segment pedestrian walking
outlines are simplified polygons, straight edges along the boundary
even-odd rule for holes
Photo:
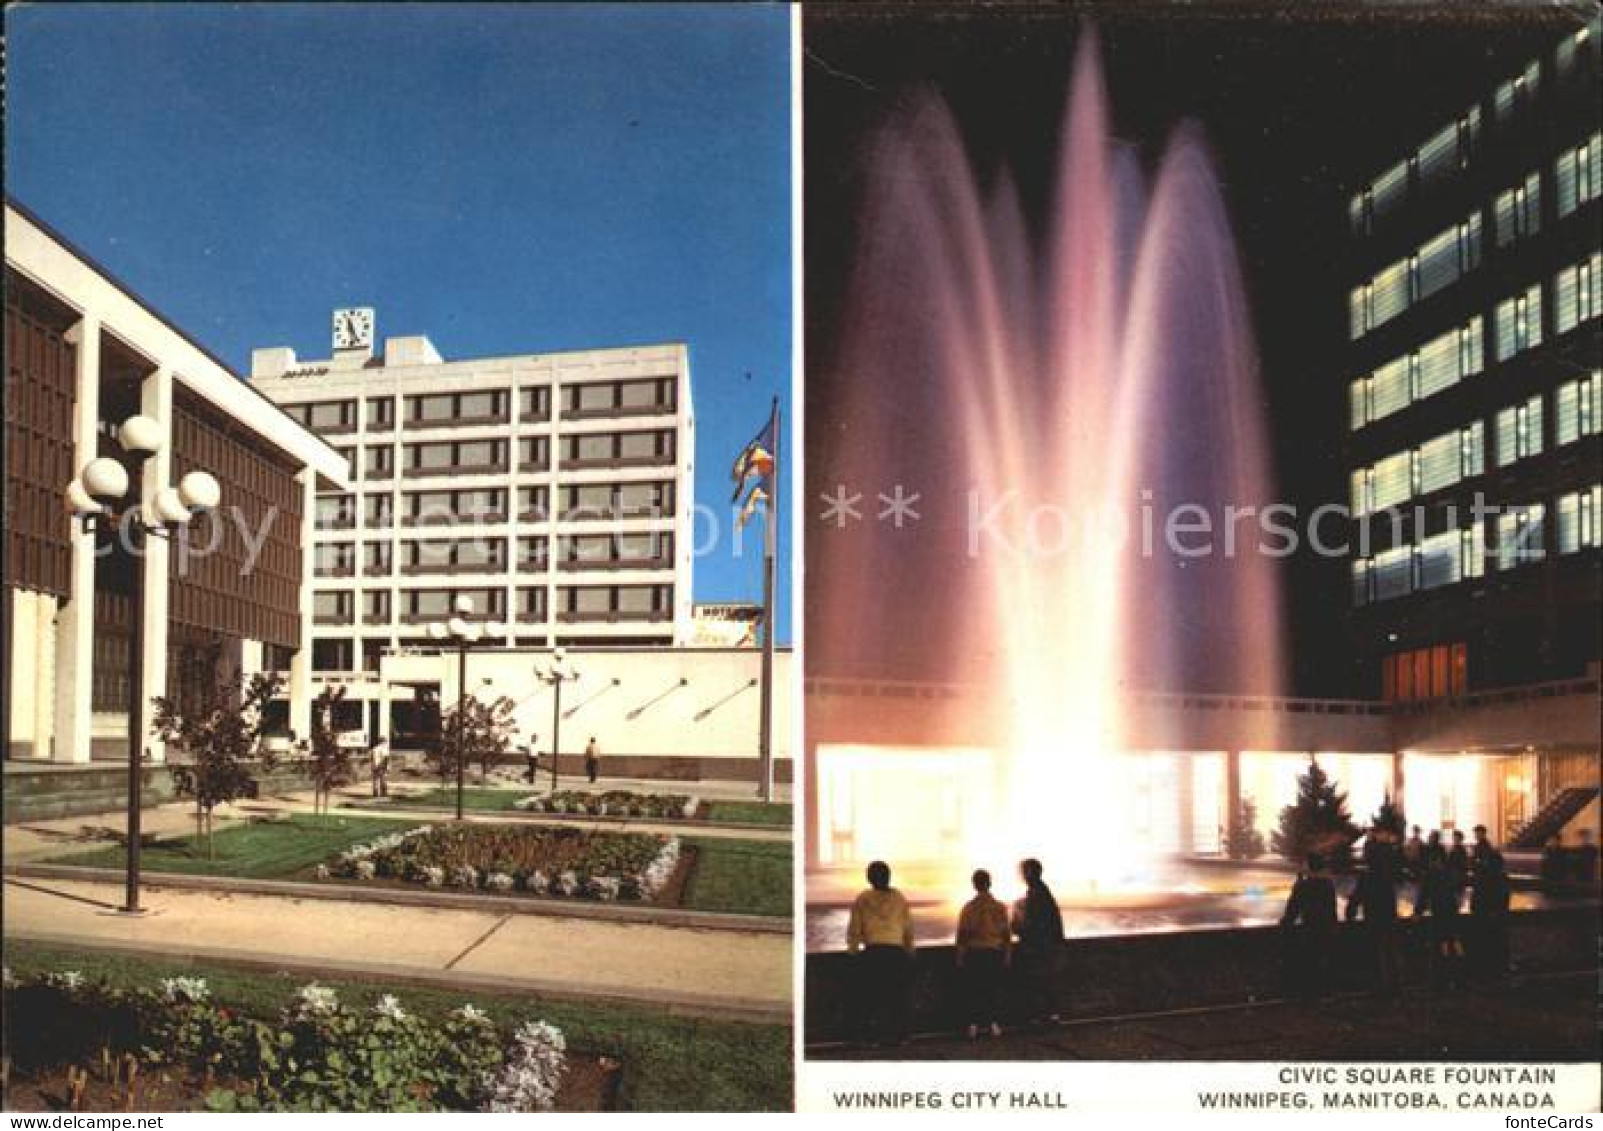
[[[601,753],[596,736],[591,736],[584,751],[584,764],[589,783],[593,785],[598,781],[601,763]]]

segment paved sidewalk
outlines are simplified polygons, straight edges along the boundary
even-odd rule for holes
[[[153,914],[128,918],[111,912],[122,895],[119,883],[6,878],[2,911],[6,938],[131,950],[157,957],[233,960],[266,967],[432,983],[656,1004],[689,1012],[788,1019],[791,996],[791,939],[785,934],[752,934],[475,910],[426,908],[163,889],[155,878],[143,901]]]

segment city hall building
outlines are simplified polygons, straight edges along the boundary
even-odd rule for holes
[[[287,716],[281,724],[306,734],[312,697],[311,518],[320,492],[348,487],[347,460],[29,212],[8,200],[5,211],[5,389],[4,724],[8,767],[50,763],[79,766],[128,756],[134,570],[120,540],[81,527],[68,504],[67,489],[92,458],[119,455],[118,425],[139,414],[162,425],[161,450],[144,464],[143,503],[190,471],[205,470],[221,484],[221,504],[173,540],[147,539],[140,633],[145,735],[150,733],[150,700],[226,670],[276,670],[287,674]],[[161,743],[149,740],[149,761],[165,759]]]

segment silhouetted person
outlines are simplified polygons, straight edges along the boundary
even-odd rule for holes
[[[1314,994],[1323,992],[1326,986],[1331,953],[1335,939],[1337,920],[1336,892],[1333,880],[1326,871],[1323,857],[1317,853],[1310,853],[1291,890],[1280,925],[1286,934],[1288,970],[1293,988],[1299,993]]]
[[[914,952],[914,938],[910,907],[901,892],[890,886],[891,870],[886,863],[877,860],[869,864],[865,874],[870,886],[856,897],[851,910],[847,932],[847,950],[861,955],[859,970],[860,1032],[870,1042],[878,1037],[899,1043],[906,1040],[912,956]]]
[[[1484,824],[1477,824],[1473,830],[1474,841],[1471,848],[1470,859],[1472,875],[1477,875],[1485,865],[1490,856],[1499,854],[1490,839],[1487,828]]]
[[[1453,885],[1456,897],[1462,907],[1464,893],[1468,887],[1471,870],[1471,858],[1462,830],[1454,830],[1452,834],[1452,847],[1448,850],[1446,860],[1447,869]]]
[[[1054,1024],[1058,1021],[1058,976],[1064,930],[1060,909],[1053,894],[1044,881],[1041,861],[1028,857],[1020,863],[1020,874],[1026,885],[1026,894],[1013,904],[1010,925],[1017,940],[1014,957],[1021,1000],[1019,1014],[1026,1022],[1044,1021]]]
[[[531,784],[535,783],[538,769],[538,755],[536,751],[537,735],[530,734],[529,743],[524,746],[522,751],[526,765],[526,781]]]
[[[1403,874],[1406,879],[1416,880],[1422,872],[1425,844],[1421,836],[1421,828],[1417,825],[1413,825],[1409,837],[1402,847]]]
[[[1576,880],[1589,885],[1597,885],[1599,877],[1599,849],[1589,828],[1580,831],[1580,844],[1574,851],[1573,875]]]
[[[390,761],[390,750],[388,741],[381,736],[370,748],[369,753],[372,797],[388,797],[387,783]]]
[[[1376,993],[1386,995],[1394,993],[1398,984],[1397,893],[1397,864],[1391,855],[1383,849],[1369,855],[1371,861],[1359,874],[1346,904],[1345,919],[1350,922],[1362,916],[1364,940],[1369,957],[1372,988]]]
[[[1477,971],[1487,978],[1500,979],[1507,973],[1509,956],[1508,927],[1511,887],[1501,854],[1492,851],[1487,854],[1477,872],[1471,897],[1472,957]]]
[[[1568,864],[1567,853],[1563,843],[1562,833],[1558,833],[1549,839],[1543,849],[1539,867],[1539,875],[1544,884],[1554,884],[1561,883],[1568,878]]]
[[[1412,912],[1416,917],[1426,913],[1426,876],[1434,867],[1445,871],[1446,863],[1446,853],[1439,830],[1433,830],[1429,835],[1422,850],[1416,876],[1416,889]]]
[[[976,894],[962,909],[957,926],[955,942],[955,960],[963,990],[967,1037],[974,1039],[982,1028],[988,1028],[993,1036],[1000,1036],[1000,1003],[1004,972],[1011,958],[1011,932],[1007,908],[991,894],[992,879],[988,872],[982,869],[973,872],[972,883]]]
[[[1439,985],[1456,983],[1457,967],[1464,953],[1460,932],[1460,898],[1453,876],[1443,861],[1430,863],[1422,880],[1414,914],[1416,918],[1424,914],[1429,916],[1426,937],[1430,953],[1433,978]]]
[[[590,784],[594,785],[598,779],[601,761],[601,755],[596,736],[591,736],[584,751],[584,763],[587,776]]]

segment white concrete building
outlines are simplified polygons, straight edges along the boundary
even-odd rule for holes
[[[5,212],[6,413],[5,730],[7,759],[79,764],[126,756],[133,643],[131,562],[127,550],[74,522],[66,500],[67,486],[92,458],[118,455],[117,426],[132,415],[152,416],[164,429],[162,446],[134,483],[148,508],[157,490],[192,470],[207,470],[221,482],[222,506],[172,542],[150,538],[145,551],[141,659],[145,735],[150,734],[150,699],[216,673],[216,665],[285,671],[289,677],[289,725],[306,733],[311,693],[312,607],[306,579],[312,572],[311,517],[318,492],[348,489],[348,466],[339,453],[279,410],[211,354],[31,214],[7,201]],[[162,760],[165,752],[154,740],[147,743],[152,762]]]
[[[375,353],[375,312],[366,308],[335,311],[330,358],[306,362],[285,348],[258,349],[252,356],[252,384],[351,459],[354,490],[325,492],[316,501],[313,667],[322,678],[343,683],[369,734],[391,729],[380,666],[387,653],[425,648],[430,624],[446,620],[457,597],[471,598],[477,621],[498,626],[491,642],[504,647],[667,647],[692,638],[692,528],[695,439],[687,348],[673,344],[447,361],[425,337],[392,337]]]

